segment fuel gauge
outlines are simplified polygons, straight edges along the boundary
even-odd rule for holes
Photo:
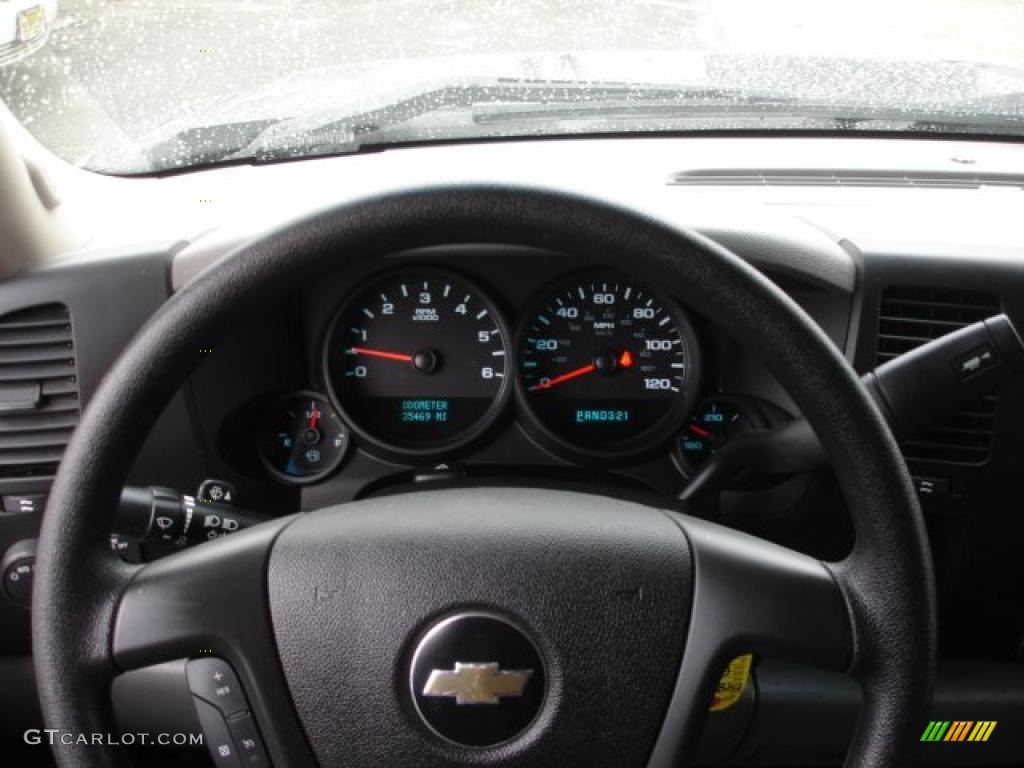
[[[344,457],[349,443],[348,431],[326,397],[314,392],[302,391],[288,394],[276,401],[268,412],[260,433],[259,455],[266,469],[277,479],[294,484],[311,483],[324,477],[336,468]]]

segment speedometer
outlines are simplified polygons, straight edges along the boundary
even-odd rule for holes
[[[480,290],[458,275],[438,270],[412,270],[383,276],[362,289],[338,312],[329,331],[325,352],[325,370],[331,391],[346,421],[361,438],[389,452],[410,455],[425,455],[459,447],[480,434],[497,416],[510,388],[506,383],[507,333],[497,309]]]
[[[697,392],[699,354],[695,333],[686,315],[670,301],[649,288],[614,274],[597,274],[573,280],[548,292],[527,317],[520,333],[520,397],[541,438],[574,454],[595,458],[633,455],[659,446],[678,428],[694,405]]]

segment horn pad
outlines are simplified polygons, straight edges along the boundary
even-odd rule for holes
[[[637,504],[577,493],[516,489],[471,489],[415,493],[357,502],[300,516],[280,534],[271,555],[268,574],[271,615],[282,664],[297,711],[321,765],[380,766],[518,765],[644,766],[663,720],[678,673],[692,600],[692,561],[684,534],[663,512]]]
[[[542,709],[547,691],[547,677],[542,656],[526,632],[506,617],[482,612],[465,612],[446,617],[432,626],[416,646],[410,666],[410,695],[423,722],[440,737],[462,746],[489,747],[510,741],[531,726]]]

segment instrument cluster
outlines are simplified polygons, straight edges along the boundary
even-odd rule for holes
[[[620,466],[658,454],[672,457],[685,475],[697,469],[699,454],[714,450],[710,444],[694,447],[707,425],[690,423],[699,403],[702,355],[695,327],[687,312],[659,289],[613,271],[580,271],[552,282],[523,304],[515,323],[479,285],[459,272],[434,266],[406,266],[374,274],[345,296],[328,319],[317,361],[324,392],[296,391],[275,401],[264,416],[259,441],[260,462],[275,479],[291,484],[313,484],[336,470],[352,443],[383,460],[415,466],[432,466],[484,440],[510,419],[515,419],[535,444],[555,458],[577,465]]]

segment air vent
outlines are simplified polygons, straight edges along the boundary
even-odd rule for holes
[[[681,172],[673,175],[668,183],[675,186],[713,186],[814,187],[911,188],[975,190],[984,187],[1002,187],[1024,190],[1024,178],[1010,174],[933,172],[911,171],[901,172],[881,171],[875,172],[814,169],[759,171],[747,169],[707,169]]]
[[[943,288],[891,287],[884,291],[879,316],[877,358],[879,364],[941,336],[1000,312],[1000,301],[992,294],[985,292]],[[996,396],[989,395],[949,418],[946,422],[903,442],[902,447],[906,460],[969,464],[983,464],[990,458],[995,419]]]
[[[24,309],[0,316],[0,478],[48,477],[54,474],[73,429],[78,422],[80,406],[70,313],[66,305],[54,303]]]

